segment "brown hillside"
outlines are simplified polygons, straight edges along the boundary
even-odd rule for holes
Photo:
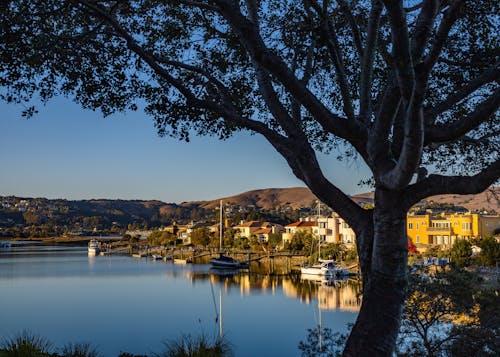
[[[490,189],[478,194],[461,195],[453,194],[438,195],[429,197],[422,201],[421,204],[432,203],[445,203],[452,204],[456,206],[461,206],[471,211],[478,211],[482,210],[500,212],[500,204],[494,197],[500,198],[500,187]],[[373,201],[374,194],[372,191],[367,193],[359,194],[352,197],[355,201],[369,199]]]
[[[316,198],[308,188],[298,187],[292,188],[274,188],[254,190],[233,196],[222,198],[223,202],[241,206],[253,206],[257,208],[266,210],[273,209],[280,207],[288,207],[295,209],[303,207],[312,206]],[[209,209],[218,207],[220,199],[211,201],[199,202],[200,207]]]
[[[500,198],[500,187],[495,187],[478,194],[462,195],[454,195],[456,194],[431,196],[425,200],[426,202],[445,203],[449,203],[453,204],[457,206],[461,206],[471,211],[477,211],[482,210],[500,212],[500,202],[496,199]]]

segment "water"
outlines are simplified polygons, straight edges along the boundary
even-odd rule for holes
[[[223,334],[231,344],[236,356],[299,356],[298,343],[306,340],[308,328],[313,328],[321,321],[322,326],[340,332],[345,331],[347,323],[354,321],[359,305],[358,286],[349,282],[328,286],[310,281],[301,281],[300,276],[276,277],[212,272],[207,265],[192,265],[180,266],[162,262],[123,256],[101,257],[88,257],[84,247],[51,247],[22,245],[0,250],[0,336],[9,338],[25,329],[48,338],[58,347],[70,342],[91,342],[105,356],[116,356],[123,351],[138,354],[146,354],[162,351],[162,341],[178,339],[185,334],[196,336],[203,334],[211,338],[218,336],[221,322]]]

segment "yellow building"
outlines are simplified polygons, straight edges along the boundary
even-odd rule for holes
[[[456,239],[469,238],[481,238],[493,234],[496,230],[500,229],[500,215],[484,215],[476,213],[434,214],[431,213],[421,214],[408,213],[407,218],[407,235],[414,244],[450,246],[454,243]]]

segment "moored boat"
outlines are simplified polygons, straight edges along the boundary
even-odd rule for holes
[[[223,225],[223,214],[222,199],[220,202],[220,219],[219,236],[220,240],[219,249],[219,256],[210,260],[211,267],[215,268],[230,269],[236,269],[245,268],[249,266],[245,263],[240,262],[230,257],[223,255],[222,250]]]
[[[248,264],[240,262],[230,257],[226,256],[221,253],[220,252],[219,257],[215,258],[212,258],[210,261],[212,267],[217,268],[235,269],[242,268],[246,268]]]
[[[0,248],[11,248],[11,242],[7,241],[0,241]]]
[[[99,255],[100,248],[99,243],[97,240],[93,239],[89,241],[88,246],[88,256],[95,256]]]
[[[345,269],[341,267],[332,260],[325,260],[317,262],[318,263],[301,267],[301,274],[314,275],[333,277],[345,277],[349,275],[349,272]]]

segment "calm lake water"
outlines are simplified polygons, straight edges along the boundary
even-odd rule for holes
[[[22,246],[0,250],[0,336],[9,338],[25,329],[43,336],[59,347],[69,342],[91,342],[105,356],[116,356],[123,351],[138,354],[145,354],[162,351],[162,341],[173,340],[187,334],[194,336],[204,334],[212,339],[218,336],[221,322],[223,334],[231,344],[236,356],[299,356],[298,343],[306,340],[308,328],[314,328],[318,323],[335,331],[344,332],[347,324],[354,321],[360,304],[357,294],[358,284],[346,281],[329,286],[317,282],[301,280],[300,276],[267,277],[244,273],[230,274],[211,271],[208,265],[180,265],[123,256],[88,257],[86,247]]]

